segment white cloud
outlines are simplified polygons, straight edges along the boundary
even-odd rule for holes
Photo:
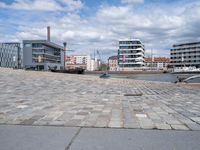
[[[0,8],[6,8],[7,7],[5,3],[1,2],[0,3]]]
[[[130,16],[129,13],[130,12],[131,12],[130,8],[129,7],[125,7],[109,6],[102,6],[98,12],[97,13],[97,17],[106,19],[110,19],[115,20],[122,19],[122,17],[125,17]],[[118,20],[121,21],[123,20]]]
[[[121,0],[121,3],[124,4],[133,4],[144,3],[144,0]]]
[[[38,20],[37,23],[31,23],[28,19],[21,17],[20,22],[26,24],[23,26],[19,26],[15,36],[10,36],[10,39],[46,39],[46,26],[50,24],[52,31],[52,41],[59,42],[61,45],[64,40],[68,42],[69,49],[76,49],[77,53],[86,54],[92,54],[94,49],[100,49],[107,55],[117,54],[118,39],[132,37],[139,38],[143,41],[148,53],[151,48],[154,50],[155,55],[169,55],[169,50],[172,45],[178,42],[183,42],[189,40],[198,40],[200,36],[198,34],[200,23],[200,3],[196,3],[187,5],[159,7],[155,6],[144,10],[140,12],[126,5],[120,6],[106,6],[102,5],[91,17],[83,18],[77,13],[65,13],[63,16],[57,17],[57,15],[38,13],[37,17],[44,18],[44,19]],[[54,1],[59,7],[62,2],[65,5],[74,5],[75,2],[71,0],[59,1]],[[72,9],[78,9],[83,7],[81,1]],[[2,36],[0,36],[0,41],[2,41]],[[22,0],[18,0],[18,2],[22,2]]]
[[[32,10],[49,11],[64,11],[69,12],[78,10],[84,7],[83,3],[79,0],[14,0],[14,2],[9,5],[6,4],[2,2],[0,2],[0,8],[14,9],[19,10]]]
[[[84,7],[84,5],[81,0],[57,0],[59,1],[63,4],[67,5],[69,7],[64,8],[68,10],[65,11],[71,11],[78,10]]]

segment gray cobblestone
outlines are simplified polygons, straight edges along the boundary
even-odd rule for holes
[[[6,69],[0,68],[0,124],[13,124],[36,125],[42,125],[73,126],[96,127],[137,128],[153,129],[154,128],[160,129],[191,130],[200,130],[200,89],[191,89],[170,83],[153,82],[129,79],[122,79],[112,78],[105,80],[95,76],[82,75],[59,74],[47,72],[37,72]],[[138,94],[142,92],[142,96],[124,96],[124,94]]]

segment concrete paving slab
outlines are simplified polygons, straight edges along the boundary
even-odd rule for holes
[[[164,130],[149,130],[127,129],[117,129],[95,128],[83,128],[75,139],[71,146],[68,150],[199,150],[200,148],[200,143],[199,145],[200,137],[200,131],[186,131]]]
[[[66,128],[62,127],[56,127],[36,126],[26,126],[6,125],[0,125],[0,150],[64,150],[69,144],[76,133],[78,132],[79,128],[70,127]]]

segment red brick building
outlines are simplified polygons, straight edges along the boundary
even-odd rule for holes
[[[145,66],[148,67],[152,68],[153,69],[161,70],[166,69],[170,62],[170,58],[162,57],[152,57],[154,58],[149,57],[147,58],[145,58]]]
[[[110,58],[109,56],[108,63],[110,72],[111,71],[118,71],[119,70],[118,61],[118,57],[116,56],[111,56]]]

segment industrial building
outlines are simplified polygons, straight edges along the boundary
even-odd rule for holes
[[[20,43],[0,43],[0,67],[13,68],[21,68],[22,60],[22,52],[21,50]]]
[[[50,67],[54,67],[59,70],[64,68],[65,65],[64,58],[66,48],[66,44],[64,44],[64,47],[56,44],[50,41],[50,27],[48,27],[48,39],[46,40],[24,40],[23,43],[23,66],[25,69],[38,70],[43,70],[47,71],[49,68]]]
[[[184,43],[178,44],[173,45],[173,47],[170,51],[170,65],[174,67],[184,67],[182,66],[189,67],[193,67],[200,68],[200,42],[192,42],[188,43]]]
[[[144,56],[145,50],[144,46],[140,40],[138,39],[127,39],[123,40],[120,40],[119,42],[118,57],[118,61],[120,69],[120,70],[129,71],[134,70],[140,68],[144,66]]]

